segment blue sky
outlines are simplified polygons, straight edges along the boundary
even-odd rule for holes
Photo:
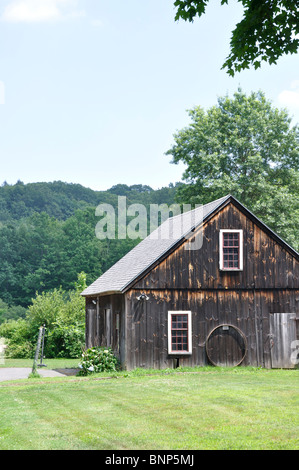
[[[280,59],[277,65],[263,65],[261,69],[244,71],[232,78],[220,68],[229,52],[229,43],[233,27],[242,17],[242,9],[237,0],[230,0],[229,5],[221,6],[219,0],[210,0],[206,15],[192,24],[174,21],[175,11],[171,0],[0,0],[0,184],[5,180],[11,185],[19,179],[25,182],[50,181],[59,180],[79,184],[99,190],[105,190],[118,183],[133,184],[145,184],[158,188],[182,180],[183,166],[170,164],[170,158],[164,155],[173,142],[173,134],[190,122],[186,110],[198,105],[207,108],[217,103],[217,97],[227,94],[231,96],[239,86],[246,92],[263,90],[274,106],[287,108],[295,123],[299,121],[299,78],[298,55],[286,56]]]

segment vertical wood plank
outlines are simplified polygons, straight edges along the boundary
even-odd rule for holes
[[[294,368],[295,366],[291,361],[291,356],[292,350],[291,348],[292,342],[296,340],[296,327],[295,314],[287,313],[274,313],[270,315],[270,330],[272,347],[271,348],[271,354],[272,368]]]

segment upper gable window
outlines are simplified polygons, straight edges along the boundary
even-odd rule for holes
[[[226,230],[220,230],[220,237],[219,242],[220,250],[219,255],[220,257],[219,262],[221,270],[243,270],[243,230]]]

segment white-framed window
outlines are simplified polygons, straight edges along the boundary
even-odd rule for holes
[[[168,311],[168,353],[177,355],[186,354],[192,354],[192,320],[191,311]]]
[[[221,229],[219,235],[219,264],[220,270],[229,271],[239,271],[243,270],[243,230]]]

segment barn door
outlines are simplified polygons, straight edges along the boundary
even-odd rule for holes
[[[294,368],[295,366],[292,360],[292,344],[296,339],[296,318],[295,314],[287,313],[275,313],[270,315],[270,327],[271,349],[271,356],[272,368]]]

